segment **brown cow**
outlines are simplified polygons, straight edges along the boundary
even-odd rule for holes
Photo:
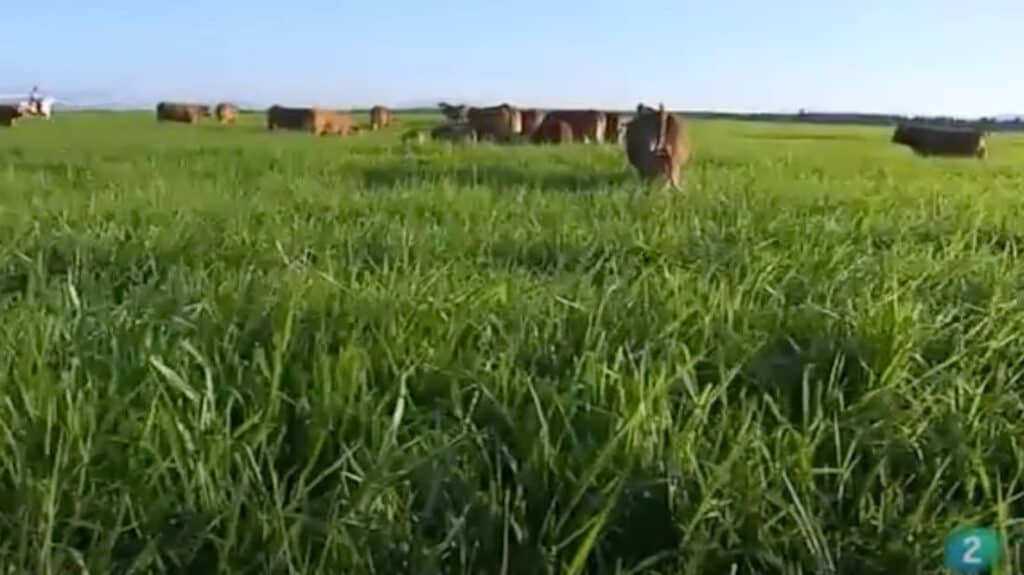
[[[0,126],[11,127],[15,125],[16,121],[24,115],[23,111],[19,106],[7,105],[0,105]]]
[[[600,143],[604,141],[606,126],[606,113],[594,110],[556,110],[548,112],[546,116],[569,123],[572,128],[574,137],[576,141]]]
[[[160,102],[157,106],[156,111],[158,121],[166,121],[188,123],[197,123],[201,118],[210,117],[210,106],[204,105],[169,102]]]
[[[390,126],[393,122],[393,113],[388,109],[382,106],[375,106],[370,109],[370,129],[375,131],[381,128]]]
[[[681,168],[688,163],[690,154],[688,136],[685,126],[680,118],[673,114],[666,112],[663,105],[656,110],[639,103],[636,116],[625,128],[626,152],[628,160],[644,180],[665,179],[667,184],[679,190]]]
[[[472,126],[468,123],[458,122],[450,122],[436,127],[432,129],[430,134],[433,139],[448,141],[456,143],[473,143],[476,139],[476,133]]]
[[[544,113],[539,110],[533,109],[523,109],[521,112],[521,134],[529,137],[536,131],[541,124],[545,116]]]
[[[610,112],[605,112],[606,121],[605,125],[604,142],[616,144],[620,141],[621,133],[621,127],[620,116],[618,113]]]
[[[216,105],[215,110],[215,114],[221,124],[232,124],[236,122],[239,114],[239,108],[233,104],[225,102],[221,102]]]
[[[455,123],[468,121],[468,107],[464,105],[452,105],[442,101],[438,106],[444,116],[451,122]]]
[[[358,129],[352,117],[347,113],[314,108],[292,108],[275,105],[267,110],[268,130],[274,130],[279,129],[305,131],[318,135],[347,135],[357,133]]]
[[[507,142],[513,140],[515,136],[521,133],[521,115],[517,109],[504,103],[497,106],[482,108],[469,108],[467,113],[468,121],[475,132],[477,140],[488,140],[492,139],[501,142]]]
[[[896,127],[891,142],[909,147],[919,156],[944,156],[985,158],[987,154],[985,135],[981,131],[971,128],[901,124]]]
[[[566,121],[548,116],[544,118],[540,125],[532,134],[531,140],[536,143],[564,144],[573,142],[573,131],[571,125]]]

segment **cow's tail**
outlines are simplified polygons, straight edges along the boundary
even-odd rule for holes
[[[660,102],[658,112],[658,137],[655,149],[657,153],[662,154],[666,153],[667,142],[666,141],[666,136],[668,120],[666,112],[663,103]]]

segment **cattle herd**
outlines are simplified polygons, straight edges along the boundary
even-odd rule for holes
[[[642,179],[663,181],[667,185],[678,188],[681,181],[681,171],[690,159],[690,144],[685,124],[678,115],[668,112],[661,106],[654,108],[639,104],[632,118],[626,123],[619,113],[596,110],[542,110],[518,108],[506,103],[489,107],[472,107],[441,102],[438,107],[446,121],[430,130],[408,130],[400,137],[404,143],[422,143],[429,139],[461,143],[484,141],[508,143],[561,144],[573,142],[624,144],[627,159]],[[986,134],[973,128],[901,123],[895,128],[891,142],[908,147],[919,156],[986,157]],[[344,136],[358,134],[362,129],[349,112],[306,107],[288,107],[274,105],[266,110],[267,130],[287,130],[307,132],[319,136],[327,135]],[[195,123],[212,116],[209,105],[161,101],[156,108],[157,121]],[[369,130],[377,130],[394,125],[394,112],[382,106],[374,106],[370,111]],[[0,126],[12,127],[21,117],[36,115],[20,105],[0,105]],[[221,124],[235,124],[240,114],[239,107],[223,101],[213,108],[213,114]]]
[[[631,123],[623,124],[618,113],[593,110],[550,110],[522,109],[506,104],[482,108],[440,103],[439,107],[446,121],[430,130],[408,130],[400,137],[404,143],[422,143],[429,139],[461,143],[476,142],[558,144],[574,142],[595,143],[625,141],[627,157],[642,179],[660,180],[677,189],[681,183],[681,171],[689,159],[689,144],[682,119],[660,107],[656,109],[640,104]],[[315,135],[350,136],[363,130],[349,112],[306,107],[302,108],[273,105],[266,110],[267,129],[271,131],[280,130],[302,131]],[[209,105],[174,102],[160,102],[156,109],[157,120],[163,122],[196,123],[212,115]],[[382,106],[374,106],[370,111],[369,130],[377,130],[394,125],[394,112]],[[214,107],[213,114],[222,124],[233,124],[237,119],[240,109],[231,103],[221,103]]]

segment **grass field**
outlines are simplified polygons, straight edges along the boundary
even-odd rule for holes
[[[945,534],[962,523],[1005,527],[1012,567],[1024,477],[1024,266],[1024,139],[995,135],[988,160],[924,160],[888,143],[888,130],[694,121],[695,157],[682,195],[642,187],[614,146],[402,148],[397,137],[409,124],[345,140],[264,132],[259,115],[236,127],[157,125],[151,114],[65,114],[0,133],[0,573],[488,573],[806,573],[938,573]]]

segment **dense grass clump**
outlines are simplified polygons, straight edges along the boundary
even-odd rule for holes
[[[0,133],[0,573],[595,573],[926,573],[941,567],[943,537],[959,524],[998,524],[1008,539],[1011,569],[1024,475],[1024,265],[1024,143],[996,135],[988,161],[923,160],[889,144],[886,130],[697,122],[691,126],[696,153],[683,196],[644,188],[614,146],[504,147],[400,146],[397,135],[410,123],[348,140],[265,133],[257,116],[235,127],[158,125],[149,114],[65,114]]]

